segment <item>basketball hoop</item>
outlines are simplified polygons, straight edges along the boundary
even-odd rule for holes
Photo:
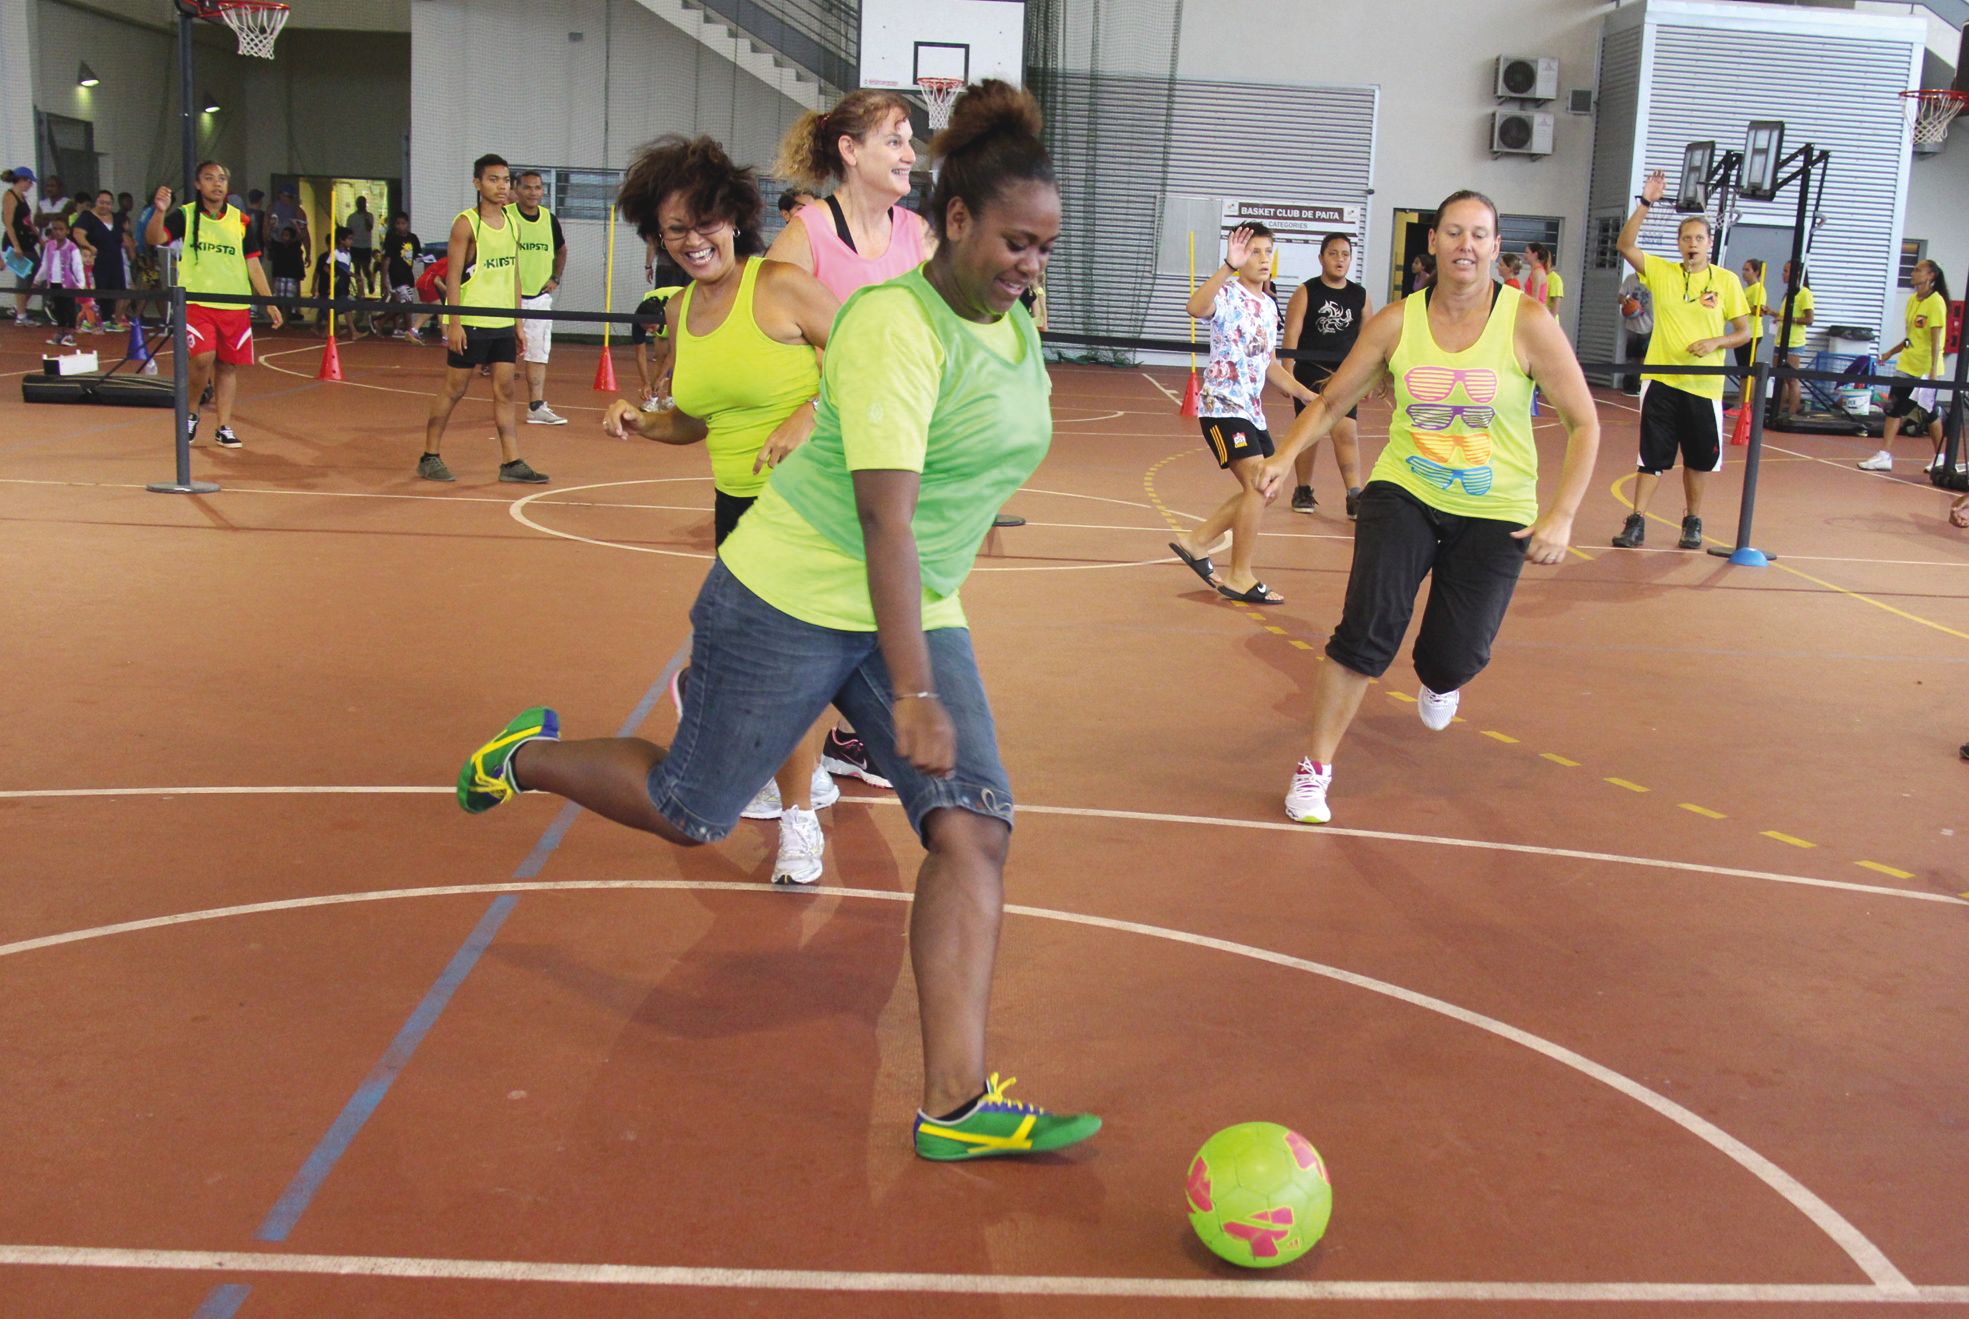
[[[952,107],[956,98],[966,85],[962,79],[957,78],[924,76],[915,80],[927,107],[929,124],[933,132],[940,131],[948,126]]]
[[[212,0],[208,16],[224,22],[237,36],[237,54],[266,59],[273,59],[275,43],[289,16],[289,5],[268,0]]]
[[[1899,93],[1907,112],[1915,153],[1932,154],[1940,150],[1950,123],[1969,103],[1969,94],[1949,89],[1916,89]]]

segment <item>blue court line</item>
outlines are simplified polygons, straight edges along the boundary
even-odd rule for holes
[[[518,894],[497,896],[435,982],[294,1177],[255,1234],[260,1241],[284,1242],[331,1172],[413,1057],[414,1053],[517,904]],[[538,875],[582,809],[568,802],[513,874],[517,880]],[[615,735],[628,737],[647,718],[689,655],[688,641],[674,654]],[[250,1293],[250,1287],[224,1283],[209,1294],[192,1319],[230,1319]]]

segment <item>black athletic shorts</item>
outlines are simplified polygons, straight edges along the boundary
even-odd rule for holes
[[[652,336],[652,329],[656,338],[667,338],[665,326],[665,312],[668,296],[653,292],[645,294],[634,313],[638,318],[632,325],[630,333],[631,345],[639,345],[648,341]]]
[[[1888,402],[1885,411],[1886,417],[1899,418],[1905,423],[1903,431],[1915,430],[1924,431],[1940,416],[1939,407],[1932,409],[1924,406],[1917,397],[1917,392],[1928,392],[1910,382],[1893,385],[1890,389]]]
[[[1678,455],[1686,467],[1692,471],[1711,472],[1722,469],[1722,401],[1702,397],[1649,378],[1642,381],[1638,470],[1655,475],[1675,467]]]
[[[1199,418],[1201,430],[1212,457],[1219,463],[1220,469],[1226,469],[1234,462],[1251,457],[1268,458],[1276,452],[1273,440],[1266,429],[1247,419],[1231,416],[1204,416]]]
[[[1300,383],[1317,392],[1323,393],[1337,367],[1321,363],[1294,361],[1293,366],[1293,375]],[[1301,413],[1307,405],[1294,398],[1293,403],[1295,417]],[[1345,414],[1348,419],[1358,420],[1358,404]]]
[[[494,363],[515,363],[517,353],[517,333],[513,327],[483,327],[465,326],[466,346],[464,353],[447,350],[447,366],[456,369],[467,369]]]
[[[714,491],[714,547],[720,546],[736,527],[740,518],[756,501],[757,496],[738,496],[719,491]]]
[[[1359,496],[1353,560],[1341,619],[1325,649],[1329,659],[1365,676],[1380,677],[1394,660],[1409,625],[1423,578],[1431,578],[1429,596],[1413,651],[1414,669],[1423,683],[1440,694],[1458,690],[1485,668],[1520,573],[1529,541],[1510,534],[1523,528],[1520,523],[1455,515],[1433,508],[1393,481],[1370,481]]]

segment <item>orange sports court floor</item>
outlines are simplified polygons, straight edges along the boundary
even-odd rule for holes
[[[243,451],[194,450],[209,498],[146,493],[173,470],[166,412],[20,404],[42,334],[0,329],[0,554],[8,713],[0,763],[0,1310],[10,1315],[1233,1315],[1307,1303],[1322,1316],[1969,1314],[1969,900],[1962,838],[1969,734],[1969,543],[1910,460],[1888,478],[1854,470],[1867,441],[1772,435],[1757,522],[1764,570],[1677,550],[1612,551],[1636,447],[1633,401],[1600,391],[1605,443],[1566,564],[1526,570],[1493,659],[1444,734],[1418,724],[1406,658],[1372,691],[1338,763],[1332,827],[1290,825],[1279,807],[1351,555],[1332,458],[1321,454],[1317,515],[1268,510],[1259,571],[1288,601],[1262,610],[1222,602],[1172,560],[1164,541],[1229,487],[1172,401],[1180,372],[1060,366],[1053,454],[1011,505],[1030,525],[994,534],[964,592],[1020,803],[995,1001],[993,1062],[1031,1100],[1105,1115],[1096,1141],[1050,1158],[940,1167],[909,1152],[919,1053],[904,928],[918,849],[891,797],[855,784],[829,813],[825,888],[772,889],[770,824],[689,854],[535,797],[472,820],[450,798],[460,758],[522,705],[554,703],[571,735],[670,731],[662,690],[708,558],[711,492],[702,453],[601,437],[594,348],[561,344],[548,397],[574,424],[520,433],[550,487],[500,486],[482,383],[445,444],[458,485],[421,484],[412,473],[439,350],[361,341],[342,350],[346,383],[317,382],[318,339],[266,335],[237,413]],[[1212,1130],[1262,1118],[1304,1131],[1332,1170],[1336,1210],[1323,1243],[1275,1274],[1243,1274],[1204,1252],[1184,1218],[1186,1163]],[[1743,451],[1733,449],[1706,510],[1712,538],[1732,538]],[[1549,489],[1564,437],[1550,416],[1539,427]],[[1680,516],[1672,479],[1654,511]]]

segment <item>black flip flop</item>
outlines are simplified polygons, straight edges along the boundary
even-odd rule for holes
[[[1245,592],[1237,592],[1222,584],[1214,584],[1218,592],[1226,598],[1238,602],[1256,605],[1276,605],[1284,603],[1283,597],[1273,598],[1270,588],[1263,581],[1257,581]]]
[[[1207,585],[1218,586],[1214,579],[1214,566],[1209,555],[1197,556],[1185,550],[1179,542],[1167,542],[1169,548],[1177,555],[1180,560],[1201,578]]]

